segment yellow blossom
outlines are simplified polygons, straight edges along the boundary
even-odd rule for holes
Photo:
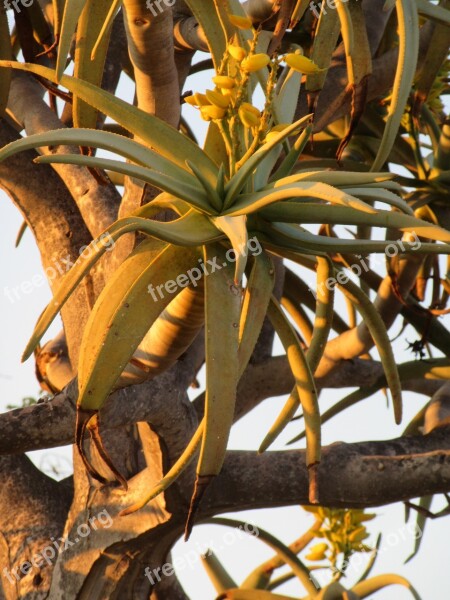
[[[209,121],[215,119],[221,119],[225,116],[226,110],[220,107],[213,105],[208,105],[202,106],[200,108],[201,115],[204,120]]]
[[[207,99],[208,99],[209,103],[219,107],[225,109],[227,108],[230,102],[230,96],[225,96],[221,93],[217,91],[210,90],[206,90],[205,94]]]
[[[326,558],[326,554],[325,554],[328,549],[328,545],[325,543],[318,543],[310,548],[310,552],[306,555],[305,559],[312,561],[317,561],[322,560]]]
[[[235,87],[236,85],[236,81],[232,78],[228,76],[224,75],[218,75],[214,77],[213,76],[212,80],[218,88],[223,89],[231,89]]]
[[[240,29],[251,29],[252,27],[252,22],[250,18],[248,17],[242,17],[244,16],[230,14],[229,17],[229,21],[235,26]]]
[[[260,121],[260,113],[258,109],[245,101],[239,108],[238,113],[241,120],[245,127],[252,128],[258,126]]]
[[[247,57],[243,59],[240,65],[243,70],[249,72],[254,72],[259,70],[267,66],[270,62],[270,58],[267,54],[263,53],[258,53]]]
[[[198,92],[184,98],[185,102],[193,106],[202,106],[210,104],[205,94],[199,93]]]
[[[313,61],[306,57],[300,54],[295,53],[291,53],[286,55],[284,59],[288,66],[295,70],[308,75],[314,74],[319,72],[325,70],[318,67]]]
[[[241,62],[246,56],[246,52],[242,47],[235,45],[229,45],[227,48],[228,52],[233,58],[239,62]]]

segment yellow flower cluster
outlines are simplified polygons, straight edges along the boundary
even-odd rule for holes
[[[229,109],[236,111],[242,124],[247,128],[257,128],[260,123],[261,115],[259,109],[245,101],[237,102],[239,85],[246,74],[255,72],[269,65],[270,57],[264,53],[249,53],[241,46],[236,43],[230,43],[227,47],[226,65],[231,58],[237,65],[240,76],[234,77],[223,74],[216,75],[212,80],[215,85],[215,89],[207,89],[204,94],[195,93],[185,98],[186,103],[199,108],[202,118],[207,121],[214,120],[221,120],[228,116]],[[243,27],[245,21],[239,21]]]
[[[287,125],[283,124],[274,125],[273,104],[279,66],[282,60],[293,70],[309,75],[322,71],[317,65],[298,51],[286,54],[284,58],[270,57],[267,53],[258,51],[258,41],[259,31],[254,30],[250,18],[238,15],[229,15],[230,23],[240,30],[250,30],[254,33],[251,39],[245,39],[249,35],[237,33],[229,40],[220,66],[217,73],[212,79],[213,87],[202,93],[196,92],[185,98],[186,103],[196,107],[204,121],[216,121],[230,155],[230,169],[239,168],[243,160],[256,151],[261,144],[274,141]],[[265,105],[262,111],[252,104],[249,95],[249,82],[253,74],[268,68],[265,78],[267,82],[265,91],[266,97]]]
[[[305,558],[311,561],[319,561],[328,559],[333,566],[335,565],[339,555],[343,554],[346,559],[353,553],[370,551],[370,548],[362,543],[369,535],[363,523],[375,518],[376,514],[366,513],[360,509],[334,509],[319,507],[305,506],[304,509],[315,514],[316,518],[322,521],[320,529],[315,533],[315,537],[323,538],[327,541],[320,542],[309,548],[309,552]]]

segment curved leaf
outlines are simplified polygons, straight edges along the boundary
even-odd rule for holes
[[[119,513],[119,516],[124,516],[135,512],[144,506],[161,493],[165,491],[181,474],[190,463],[194,457],[200,445],[203,436],[205,420],[203,418],[197,429],[183,453],[165,475],[144,498]]]
[[[217,243],[204,246],[204,261],[206,266],[215,261],[216,267],[205,279],[205,340],[206,376],[205,426],[197,469],[197,475],[185,530],[185,539],[189,537],[196,512],[204,492],[214,476],[220,472],[225,458],[229,435],[234,417],[237,384],[239,376],[238,355],[240,310],[241,306],[241,288],[235,285],[227,269],[227,262],[224,248]]]
[[[273,296],[269,305],[268,316],[284,347],[296,384],[297,391],[302,407],[305,420],[305,427],[307,431],[306,440],[306,464],[308,468],[310,483],[310,503],[318,503],[317,478],[317,468],[320,461],[321,451],[321,437],[320,414],[315,383],[305,355],[302,349],[295,331],[285,316],[277,300]]]
[[[319,589],[313,582],[309,571],[306,567],[292,550],[268,532],[258,527],[258,539],[267,544],[282,560],[286,564],[290,567],[304,587],[307,592],[314,598],[316,597]],[[206,523],[225,526],[242,529],[251,535],[247,530],[247,524],[235,519],[220,517],[211,518],[203,520],[202,523]],[[257,593],[262,593],[259,589]]]
[[[386,377],[386,380],[391,391],[394,409],[395,420],[398,425],[402,421],[402,408],[401,385],[396,362],[384,322],[368,297],[357,285],[350,281],[343,283],[337,281],[337,285],[352,302],[360,313],[373,339],[379,353]]]
[[[79,97],[114,120],[164,156],[184,169],[186,169],[185,161],[187,156],[199,166],[213,185],[217,179],[217,168],[208,156],[201,150],[197,144],[160,119],[137,108],[109,93],[87,82],[64,75],[61,78],[61,84]],[[18,63],[10,61],[0,61],[0,68],[12,68],[28,72],[34,73],[51,81],[58,82],[54,71],[50,69],[39,65],[26,63]]]
[[[65,128],[29,136],[12,142],[0,149],[0,161],[4,160],[17,152],[46,146],[64,145],[87,146],[107,150],[130,160],[142,166],[148,167],[162,173],[170,173],[171,177],[175,178],[201,191],[201,187],[194,176],[171,161],[153,150],[125,136],[105,131],[80,128],[72,129]]]
[[[376,210],[364,202],[336,188],[331,187],[330,185],[318,182],[300,182],[294,184],[277,187],[276,189],[240,195],[238,200],[233,206],[221,213],[230,216],[234,216],[252,213],[275,202],[291,198],[317,198],[331,203],[350,207],[371,214],[375,214]]]
[[[104,28],[111,6],[111,0],[87,0],[77,24],[77,30],[74,63],[74,77],[87,81],[94,85],[100,87],[102,82],[104,67],[110,36],[110,28]],[[73,117],[74,127],[96,127],[98,116],[98,111],[75,95],[73,99]],[[94,59],[91,55],[95,45],[97,50]],[[103,33],[102,40],[98,39],[102,29]]]
[[[164,287],[168,281],[174,282],[180,273],[185,273],[197,263],[198,252],[194,249],[181,248],[169,245],[155,256],[153,243],[143,241],[115,272],[100,295],[89,317],[82,339],[78,374],[79,390],[78,407],[87,410],[97,410],[102,406],[141,341],[153,322],[172,299],[171,293],[165,287],[165,294],[155,300],[149,293],[149,285]]]
[[[377,154],[370,171],[378,171],[388,158],[394,144],[409,95],[414,79],[418,57],[419,45],[419,27],[416,0],[396,0],[395,4],[397,13],[399,38],[399,53],[398,64],[392,92],[392,96],[385,127]]]
[[[42,156],[35,159],[35,163],[53,163],[72,164],[109,170],[140,179],[182,199],[203,212],[214,214],[216,211],[211,205],[205,192],[189,184],[184,183],[169,175],[162,173],[140,166],[114,160],[88,156],[71,154],[55,154]]]
[[[415,600],[421,600],[420,596],[407,579],[395,574],[385,574],[381,575],[375,576],[365,581],[363,581],[355,585],[351,590],[363,599],[380,590],[391,585],[402,585],[408,589]]]
[[[225,186],[225,192],[224,209],[233,203],[245,184],[257,167],[273,148],[274,148],[301,126],[307,123],[310,119],[312,115],[307,115],[287,127],[270,141],[265,143],[262,147],[249,158]]]

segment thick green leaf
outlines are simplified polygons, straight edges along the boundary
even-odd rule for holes
[[[233,419],[239,368],[238,364],[239,328],[241,301],[240,288],[235,285],[229,269],[223,266],[226,262],[225,250],[218,244],[204,245],[204,256],[205,264],[216,259],[220,269],[210,273],[205,279],[205,328],[206,374],[205,430],[199,461],[198,472],[199,476],[209,476],[216,475],[220,472],[225,455],[228,438]]]
[[[433,20],[446,25],[450,25],[450,10],[444,8],[440,6],[433,4],[427,0],[416,0],[417,7],[419,14]]]
[[[407,579],[395,574],[384,574],[382,575],[375,576],[365,581],[363,581],[355,585],[352,589],[361,599],[367,598],[369,595],[373,594],[382,589],[391,585],[402,585],[408,589],[415,600],[421,600],[420,596]]]
[[[306,567],[292,550],[268,532],[258,527],[257,532],[258,539],[262,541],[270,547],[282,560],[286,564],[290,567],[304,587],[307,593],[315,597],[319,590],[313,582],[309,571]],[[248,524],[242,522],[238,520],[234,519],[218,517],[203,521],[207,523],[220,525],[242,529],[248,533]],[[256,593],[262,593],[259,589]]]
[[[243,301],[239,330],[239,348],[238,352],[239,376],[241,376],[247,365],[251,357],[261,331],[267,311],[273,289],[274,283],[275,271],[270,257],[263,251],[258,255],[254,255],[254,261],[248,281]]]
[[[77,31],[74,64],[74,77],[87,81],[94,85],[100,87],[102,82],[104,67],[110,36],[110,28],[104,29],[111,6],[111,0],[87,0],[77,25]],[[75,95],[73,99],[73,119],[75,127],[86,127],[95,128],[97,123],[98,111]],[[103,36],[97,45],[97,49],[94,59],[91,55],[92,51],[98,40],[99,34],[103,29]]]
[[[310,253],[325,252],[358,252],[363,251],[367,253],[385,252],[389,246],[395,247],[398,254],[399,248],[398,241],[392,240],[383,241],[377,240],[352,240],[337,238],[331,238],[313,234],[303,228],[294,225],[279,223],[272,223],[273,230],[298,241],[301,245],[298,250],[303,253],[307,247]],[[438,245],[436,244],[426,243],[420,244],[408,242],[402,242],[401,252],[426,252],[438,254],[445,253],[450,253],[450,244],[445,244]],[[450,234],[444,231],[446,235]]]
[[[82,155],[68,154],[54,154],[50,155],[40,156],[34,160],[38,163],[53,163],[72,164],[109,170],[140,179],[157,187],[166,192],[184,200],[202,212],[209,214],[214,214],[216,213],[204,191],[181,181],[169,175],[152,170],[148,168],[114,160]]]
[[[384,172],[378,173],[324,170],[309,170],[298,170],[295,174],[282,178],[278,178],[267,185],[264,189],[272,189],[282,187],[294,183],[305,181],[317,181],[339,187],[359,186],[373,184],[387,185],[389,181],[395,177],[393,173]]]
[[[406,214],[414,215],[413,209],[398,195],[386,189],[361,187],[350,187],[348,188],[343,188],[343,191],[360,198],[367,198],[388,204],[397,208]]]
[[[83,336],[80,355],[78,376],[79,388],[78,406],[83,409],[94,410],[101,407],[117,381],[140,342],[152,324],[172,298],[172,293],[165,287],[167,282],[176,283],[177,275],[184,274],[198,262],[198,250],[169,245],[154,257],[154,244],[144,241],[122,264],[112,276],[97,300],[88,320]],[[160,286],[165,293],[156,297],[156,301],[150,294],[148,288],[151,283],[156,290]]]
[[[440,239],[448,237],[448,232],[426,221],[417,218],[411,215],[407,215],[394,211],[377,210],[372,214],[364,213],[345,206],[329,205],[300,201],[291,201],[288,200],[267,206],[260,213],[269,221],[280,221],[307,224],[319,223],[324,224],[368,225],[372,227],[382,227],[388,229],[394,228],[406,232],[415,232],[417,236],[435,239]],[[420,242],[412,244],[418,249]]]
[[[192,187],[197,187],[200,192],[203,190],[194,176],[171,161],[153,150],[127,137],[106,131],[79,128],[75,129],[65,128],[29,136],[15,141],[0,149],[0,161],[4,160],[17,152],[46,146],[64,145],[85,146],[107,150],[130,160],[142,166],[148,167],[162,173],[166,173]]]
[[[361,200],[327,184],[318,182],[301,182],[279,187],[272,190],[263,191],[247,194],[242,194],[234,205],[222,213],[231,216],[247,214],[255,212],[272,203],[291,198],[317,198],[335,204],[346,206],[357,209],[365,213],[374,214],[376,210]]]
[[[197,144],[160,119],[141,110],[105,91],[87,82],[63,75],[61,79],[61,84],[79,97],[114,120],[164,156],[184,169],[186,169],[185,161],[187,157],[196,162],[197,167],[201,168],[213,185],[217,179],[217,168],[205,153],[201,150]],[[33,73],[57,83],[54,71],[40,65],[7,61],[0,61],[0,68],[11,68]]]
[[[374,162],[370,171],[378,171],[384,164],[393,148],[414,79],[418,57],[419,45],[419,27],[416,0],[396,0],[396,8],[398,21],[399,43],[399,58],[392,93],[392,97],[381,142]]]
[[[185,246],[196,246],[223,236],[206,218],[192,211],[179,219],[169,222],[159,222],[133,216],[119,220],[90,244],[63,279],[52,300],[39,318],[32,336],[23,354],[22,361],[26,360],[31,354],[50,325],[53,320],[82,279],[107,250],[112,248],[114,243],[124,234],[136,231],[140,231],[164,241]]]
[[[282,309],[277,300],[272,296],[268,311],[268,316],[285,350],[292,373],[295,379],[297,391],[302,407],[305,420],[305,427],[307,431],[306,440],[306,464],[309,470],[310,484],[310,502],[318,503],[317,482],[317,467],[320,461],[321,453],[321,437],[320,414],[315,383],[308,362],[300,344],[296,332],[284,314]]]
[[[217,593],[225,592],[231,588],[236,588],[236,583],[229,574],[217,557],[212,551],[208,551],[201,555],[201,560],[207,574]]]
[[[286,128],[270,141],[266,143],[246,161],[230,180],[225,187],[225,196],[224,207],[230,206],[235,200],[247,181],[258,166],[273,148],[274,148],[300,127],[307,124],[312,115],[307,115]]]
[[[56,67],[55,80],[56,83],[60,82],[63,76],[64,71],[66,67],[66,63],[72,41],[73,36],[77,27],[80,17],[86,4],[87,0],[65,0],[64,11],[61,22],[61,29],[58,48],[58,54]]]
[[[235,284],[240,285],[246,267],[248,252],[248,235],[246,223],[247,220],[245,216],[232,217],[220,216],[212,219],[215,226],[227,236],[230,241],[235,254],[235,260],[236,264],[235,271]]]
[[[318,256],[317,263],[316,307],[314,325],[311,342],[307,351],[306,355],[312,374],[314,374],[322,357],[329,334],[331,329],[334,311],[333,312],[334,300],[334,287],[328,286],[329,278],[333,279],[334,273],[333,263],[330,258]]]
[[[204,263],[209,266],[214,261],[218,267],[211,271],[205,279],[205,351],[206,373],[205,424],[197,469],[197,475],[185,530],[185,538],[189,538],[196,512],[204,492],[214,476],[219,474],[225,458],[229,435],[234,417],[237,385],[239,377],[238,352],[239,342],[239,328],[241,301],[241,287],[234,284],[227,262],[225,249],[217,243],[204,246]]]

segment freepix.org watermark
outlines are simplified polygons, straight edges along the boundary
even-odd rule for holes
[[[205,263],[201,258],[198,260],[199,266],[188,270],[188,271],[177,276],[175,280],[169,280],[155,287],[151,283],[148,287],[148,291],[155,302],[165,297],[166,293],[173,294],[182,288],[192,285],[196,287],[203,275],[207,276],[226,267],[230,264],[236,262],[237,258],[236,251],[231,247],[225,254],[226,262],[219,264],[217,256],[209,260]],[[243,256],[248,255],[249,251],[253,256],[257,256],[262,253],[262,248],[257,238],[253,237],[248,239],[246,244],[238,248],[238,253]]]
[[[164,11],[164,7],[171,7],[175,5],[176,0],[147,0],[146,5],[152,14],[152,15],[156,17]]]
[[[40,287],[47,281],[50,282],[55,279],[58,275],[62,275],[68,272],[74,264],[69,255],[64,258],[59,260],[53,260],[53,265],[47,266],[43,274],[37,273],[29,280],[24,280],[18,285],[10,288],[6,285],[3,289],[3,293],[12,304],[21,299],[22,295],[28,295],[33,292],[35,288]],[[88,259],[91,255],[94,249],[97,251],[102,247],[106,247],[106,251],[111,251],[114,246],[114,241],[109,233],[104,233],[92,244],[88,246],[82,246],[79,250],[79,256],[83,259]]]
[[[170,577],[176,573],[182,571],[187,568],[193,569],[200,560],[202,556],[208,556],[212,554],[216,554],[226,546],[230,546],[248,535],[259,537],[259,531],[257,526],[246,522],[238,527],[226,531],[219,541],[210,540],[208,543],[199,544],[195,544],[197,550],[192,550],[180,556],[175,557],[172,562],[168,562],[152,570],[147,566],[143,572],[152,586],[156,585],[164,577]]]
[[[5,10],[12,9],[17,13],[21,13],[21,7],[27,8],[31,6],[33,4],[34,0],[4,0],[3,5],[5,9]]]
[[[100,527],[102,529],[107,529],[112,525],[113,520],[105,508],[95,516],[89,518],[88,523],[81,523],[76,530],[77,537],[73,540],[62,538],[58,538],[50,537],[51,543],[40,551],[32,556],[29,561],[25,561],[20,565],[14,568],[10,571],[5,567],[3,570],[3,575],[12,585],[33,571],[33,569],[41,569],[45,563],[50,566],[55,558],[66,550],[91,534],[92,530],[96,530]]]
[[[317,2],[311,1],[309,5],[309,9],[313,12],[316,18],[319,18],[321,10],[325,16],[327,12],[325,6],[333,10],[337,9],[336,8],[337,0],[324,0],[321,2]],[[350,0],[339,0],[344,4]]]
[[[356,257],[361,260],[357,263],[349,266],[350,271],[358,278],[364,272],[368,272],[373,266],[382,264],[379,259],[379,255],[373,255],[370,265],[363,259],[361,255],[356,255]],[[319,284],[322,293],[325,286],[328,290],[333,290],[337,283],[344,285],[350,280],[350,274],[345,271],[339,271],[335,277],[329,277],[326,281]],[[405,252],[406,248],[404,241],[400,239],[393,242],[389,243],[384,250],[384,255],[391,259],[401,253]],[[418,251],[421,246],[421,241],[415,232],[408,234],[409,238],[408,243],[408,250]],[[310,288],[311,293],[316,296],[316,291]]]

